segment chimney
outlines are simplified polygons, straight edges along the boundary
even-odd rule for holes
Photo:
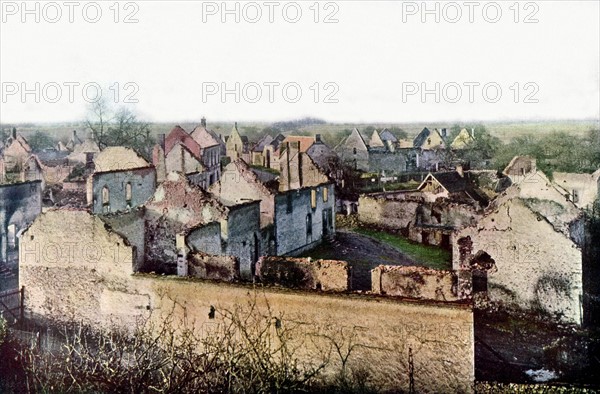
[[[72,134],[72,138],[74,142],[77,138],[76,130],[73,130]]]
[[[12,136],[13,140],[16,139],[17,135],[17,132],[16,127],[13,127],[12,132]]]
[[[444,128],[442,130],[442,137],[444,137],[444,139],[447,135],[447,130],[448,129]]]
[[[475,138],[475,134],[474,129],[473,127],[471,130],[471,135],[473,139]]]
[[[165,134],[160,134],[158,136],[160,148],[161,147],[164,153],[165,150]]]
[[[201,126],[205,128],[206,128],[206,118],[204,117],[202,117],[201,122]]]
[[[321,143],[321,134],[316,134],[315,137],[315,141],[319,143]]]
[[[234,127],[237,132],[238,126],[237,121],[236,123],[235,121],[234,126]]]
[[[464,172],[463,167],[462,165],[458,165],[456,168],[456,172],[462,177],[464,177]]]

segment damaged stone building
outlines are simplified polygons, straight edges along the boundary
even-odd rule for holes
[[[413,241],[425,244],[441,246],[446,249],[451,249],[451,235],[454,230],[467,226],[475,224],[480,217],[484,208],[488,203],[488,199],[478,186],[475,175],[460,169],[457,171],[432,173],[428,174],[420,185],[414,190],[368,194],[360,196],[358,212],[360,222],[397,231]]]
[[[482,218],[475,224],[455,232],[453,247],[453,268],[459,272],[459,291],[464,291],[483,294],[493,301],[532,310],[537,313],[546,313],[580,325],[583,313],[582,263],[582,246],[584,231],[582,212],[565,194],[561,188],[552,182],[542,173],[536,170],[532,161],[526,158],[514,159],[509,169],[515,169],[514,174],[507,170],[516,181],[489,205]]]
[[[32,223],[41,212],[42,208],[42,183],[40,180],[7,184],[0,184],[0,266],[8,263],[15,264],[18,258],[19,246],[19,234]]]
[[[281,155],[281,173],[279,181],[279,191],[275,198],[275,213],[274,217],[275,225],[276,255],[300,253],[315,246],[325,238],[335,234],[335,194],[334,183],[324,174],[318,168],[308,154],[300,152],[299,143],[288,143]]]
[[[143,158],[131,149],[122,147],[110,147],[103,150],[94,160],[94,171],[88,176],[86,189],[88,206],[89,204],[93,213],[107,213],[128,210],[144,204],[154,193],[156,186],[156,170]]]
[[[195,128],[191,134],[179,126],[174,127],[168,135],[159,134],[159,142],[152,150],[152,160],[157,172],[158,183],[166,179],[168,173],[175,172],[186,174],[191,181],[202,188],[206,188],[220,179],[221,173],[220,163],[221,155],[221,144],[214,137],[214,133],[206,128],[205,118],[203,119],[201,125]]]
[[[77,322],[91,327],[131,329],[142,319],[149,321],[151,327],[161,327],[162,321],[189,322],[191,328],[200,330],[219,326],[219,314],[256,301],[257,315],[267,310],[282,318],[277,322],[298,326],[288,343],[306,350],[331,349],[331,338],[355,338],[356,347],[348,364],[352,368],[367,364],[371,376],[383,389],[408,391],[412,387],[419,391],[452,392],[472,392],[474,377],[474,349],[473,312],[468,304],[458,302],[414,300],[409,301],[389,296],[339,292],[346,284],[347,270],[342,263],[324,261],[314,266],[315,274],[330,291],[319,290],[282,289],[275,286],[257,286],[136,273],[134,268],[140,252],[135,246],[136,241],[124,234],[133,229],[134,224],[130,221],[126,228],[124,220],[111,220],[111,215],[93,215],[89,211],[73,210],[52,210],[42,214],[23,234],[19,282],[25,289],[24,303],[26,316],[37,321],[61,323]],[[323,373],[332,374],[339,370],[337,362],[331,362]],[[413,365],[419,372],[409,384],[410,369]],[[274,282],[280,278],[277,265],[270,275]],[[312,362],[311,357],[301,352],[301,361]],[[328,268],[339,274],[322,276]],[[411,367],[407,361],[411,353]],[[260,317],[254,314],[249,320]]]

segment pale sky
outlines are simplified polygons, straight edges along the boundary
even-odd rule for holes
[[[453,2],[369,1],[273,1],[239,2],[165,1],[29,2],[0,0],[1,23],[0,32],[0,123],[74,121],[85,118],[87,101],[95,99],[95,86],[101,86],[104,98],[133,107],[140,117],[152,122],[182,122],[203,117],[222,121],[276,121],[311,116],[334,122],[403,122],[467,120],[600,119],[600,1],[461,1]],[[127,94],[138,103],[125,103]]]

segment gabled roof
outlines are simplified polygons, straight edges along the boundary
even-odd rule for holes
[[[32,150],[26,139],[20,134],[17,134],[16,138],[9,144],[6,147],[7,150],[10,149],[11,145],[15,144],[21,147],[25,152],[30,153],[32,152]]]
[[[399,142],[398,141],[398,139],[386,128],[379,133],[379,137],[380,137],[382,141],[389,141],[393,143]]]
[[[201,146],[182,128],[179,125],[174,127],[165,139],[165,155],[168,155],[171,150],[179,143],[186,147],[186,148],[196,159],[201,160]]]
[[[430,179],[437,183],[450,194],[453,201],[457,201],[470,202],[475,201],[479,203],[481,207],[487,206],[489,202],[488,197],[480,190],[475,186],[468,174],[461,176],[457,171],[453,171],[449,172],[443,172],[429,173],[423,182],[419,185],[418,190],[421,190]]]
[[[334,150],[337,150],[347,144],[348,140],[353,139],[357,139],[361,144],[364,150],[368,150],[367,145],[363,137],[357,128],[355,127],[352,131],[350,135],[343,140],[342,141],[342,142],[335,147]]]
[[[285,136],[282,134],[278,134],[269,145],[273,146],[274,151],[278,150],[285,139]]]
[[[380,137],[379,132],[378,134],[377,130],[374,130],[369,141],[369,147],[383,147],[385,146],[384,143]]]
[[[315,141],[315,137],[305,136],[288,136],[284,139],[283,144],[290,142],[299,142],[300,144],[300,149],[299,147],[300,152],[305,152],[312,146]]]
[[[45,166],[49,166],[53,167],[55,166],[64,164],[67,157],[70,153],[69,151],[51,150],[42,151],[37,153],[38,158]]]
[[[420,186],[419,184],[418,190],[421,190],[430,179],[435,180],[443,188],[450,193],[456,193],[466,191],[468,186],[468,183],[465,178],[461,176],[458,172],[453,171],[451,172],[445,172],[429,173]]]
[[[463,128],[451,143],[451,147],[456,148],[463,148],[475,141],[475,140],[472,134],[465,128]]]
[[[273,138],[269,135],[265,135],[264,137],[260,139],[253,149],[254,152],[261,152],[263,151],[265,146],[271,144],[271,143],[273,140]]]
[[[216,137],[214,133],[210,131],[205,127],[201,125],[195,128],[190,134],[190,135],[198,145],[202,148],[207,148],[221,144],[220,138]]]

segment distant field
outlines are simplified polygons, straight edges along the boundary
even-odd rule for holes
[[[575,120],[571,121],[501,122],[492,122],[484,123],[488,130],[504,142],[508,142],[512,138],[526,134],[542,134],[557,131],[566,132],[575,136],[582,136],[591,128],[598,128],[598,121],[588,120]],[[363,131],[367,126],[373,126],[379,129],[386,127],[398,127],[407,132],[410,138],[416,136],[424,127],[433,128],[451,128],[455,122],[441,123],[373,123],[365,124],[341,123],[305,126],[298,129],[301,134],[321,134],[324,140],[331,145],[336,145],[345,135],[344,130],[350,130],[356,127]],[[58,139],[67,140],[73,130],[77,130],[80,137],[85,137],[87,132],[83,123],[71,123],[69,124],[28,124],[16,125],[20,132],[26,137],[38,130],[48,133]],[[234,122],[211,122],[209,119],[208,126],[218,134],[229,135]],[[238,128],[242,134],[251,129],[260,130],[272,124],[268,123],[238,121]],[[155,136],[162,133],[167,133],[178,123],[155,123],[151,125],[152,132]],[[196,122],[182,122],[178,124],[190,132],[200,121]],[[0,127],[6,128],[14,125],[0,125]],[[254,135],[248,135],[251,140]]]

